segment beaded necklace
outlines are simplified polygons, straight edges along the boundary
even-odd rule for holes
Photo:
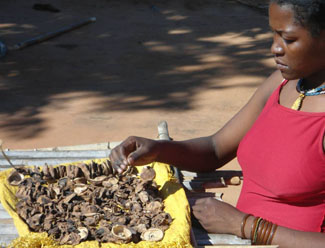
[[[297,91],[300,93],[299,96],[294,103],[291,108],[292,109],[296,110],[300,110],[301,106],[302,106],[302,102],[306,95],[307,96],[313,96],[323,94],[325,94],[325,85],[313,89],[307,90],[302,89],[301,84],[302,86],[303,79],[299,79],[296,86]]]

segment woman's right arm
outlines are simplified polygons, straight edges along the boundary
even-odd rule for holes
[[[142,165],[150,163],[154,161],[170,164],[179,168],[191,171],[202,172],[212,171],[222,166],[236,157],[237,148],[241,140],[253,124],[262,110],[269,96],[282,81],[282,77],[279,71],[276,71],[259,87],[248,102],[231,120],[226,123],[224,127],[214,134],[210,136],[182,141],[154,140],[133,136],[129,137],[118,146],[111,151],[110,159],[114,167],[121,172],[129,165]]]

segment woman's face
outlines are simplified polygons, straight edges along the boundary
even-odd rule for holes
[[[274,34],[273,37],[273,43],[271,49],[276,61],[277,67],[281,72],[283,77],[286,79],[294,79],[312,77],[318,74],[323,74],[325,69],[325,33],[323,30],[320,35],[316,37],[312,36],[309,30],[299,24],[294,18],[294,12],[289,5],[280,6],[275,3],[271,3],[269,10],[269,24]]]

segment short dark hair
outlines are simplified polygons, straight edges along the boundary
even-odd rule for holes
[[[271,3],[275,3],[281,6],[287,5],[291,7],[294,12],[296,21],[301,25],[307,28],[313,36],[318,36],[325,27],[325,0],[270,0]]]

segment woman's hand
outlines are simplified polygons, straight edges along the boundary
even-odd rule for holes
[[[119,145],[112,150],[109,157],[112,164],[115,169],[120,173],[124,171],[128,166],[132,166],[148,164],[155,161],[158,151],[157,146],[157,142],[154,140],[139,137],[131,136],[124,141]]]
[[[231,205],[227,203],[215,199],[211,197],[207,197],[209,198],[204,198],[197,200],[192,208],[194,216],[196,217],[201,224],[208,232],[213,233],[231,234],[241,236],[241,222],[245,213],[241,212]]]

